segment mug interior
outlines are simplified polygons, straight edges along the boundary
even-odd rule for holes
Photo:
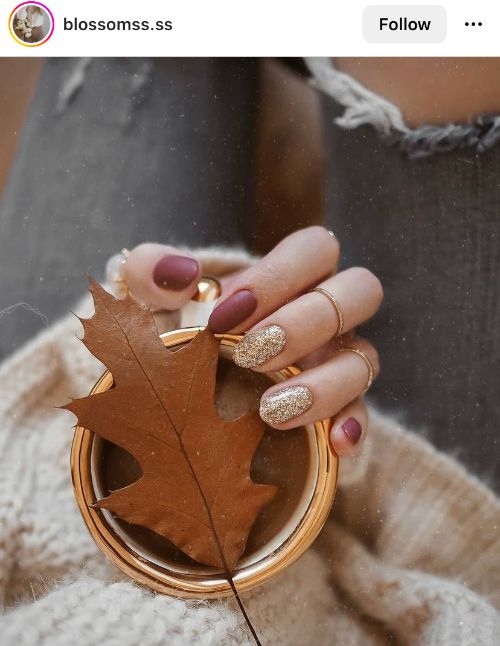
[[[318,472],[319,456],[314,426],[304,426],[286,431],[278,431],[268,427],[253,459],[251,473],[252,480],[259,483],[278,485],[278,494],[261,512],[250,533],[245,551],[236,568],[236,572],[251,567],[283,547],[300,523],[307,511],[314,493]],[[127,548],[151,564],[173,573],[187,577],[216,576],[221,573],[215,569],[197,563],[182,553],[167,539],[146,528],[130,524],[114,516],[108,510],[101,510],[108,526]],[[221,345],[220,357],[217,375],[215,402],[218,413],[223,419],[235,419],[250,410],[256,410],[262,393],[272,384],[284,379],[279,373],[259,374],[236,366],[231,360],[232,347]],[[96,500],[104,498],[112,491],[131,484],[141,476],[141,469],[134,457],[119,447],[94,436],[91,453],[91,480]]]

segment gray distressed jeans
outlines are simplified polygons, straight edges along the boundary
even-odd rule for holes
[[[216,61],[206,59],[65,59],[46,62],[23,132],[12,172],[0,205],[0,357],[8,355],[44,325],[66,312],[86,288],[86,272],[100,279],[107,259],[123,247],[132,247],[144,241],[166,241],[196,245],[242,243],[249,234],[250,192],[256,89],[256,61],[227,59]]]
[[[328,172],[326,208],[328,222],[342,242],[344,265],[361,264],[371,269],[384,284],[385,300],[380,314],[360,332],[369,336],[381,354],[382,371],[370,394],[379,406],[399,415],[403,420],[427,433],[436,445],[455,454],[500,491],[500,146],[500,117],[482,116],[470,123],[423,127],[412,130],[406,127],[397,108],[343,74],[334,70],[328,60],[308,60],[314,83],[322,92],[324,138]]]

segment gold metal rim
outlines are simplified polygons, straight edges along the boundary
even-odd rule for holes
[[[81,426],[77,426],[71,450],[71,470],[75,496],[85,523],[98,547],[125,573],[136,581],[162,593],[185,598],[207,599],[233,595],[227,581],[216,575],[184,576],[147,561],[133,551],[120,539],[109,525],[101,511],[90,506],[96,500],[91,474],[91,453],[94,434]],[[318,475],[308,508],[293,533],[275,550],[260,560],[237,571],[233,579],[239,591],[244,592],[262,584],[298,559],[317,537],[329,514],[335,494],[338,470],[338,459],[328,441],[332,420],[326,419],[313,424],[318,452]],[[163,334],[161,338],[167,347],[178,345],[190,341],[201,328],[193,327]],[[110,387],[112,380],[110,373],[105,372],[90,393],[99,392]],[[242,336],[224,334],[217,336],[223,345],[234,347]],[[285,378],[298,375],[301,371],[293,366],[278,372]]]

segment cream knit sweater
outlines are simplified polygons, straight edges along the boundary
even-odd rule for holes
[[[490,646],[500,643],[500,503],[486,487],[466,473],[461,466],[391,420],[371,410],[370,435],[358,459],[341,464],[341,482],[331,519],[314,546],[292,567],[265,586],[243,597],[264,645],[312,645],[367,646],[385,644],[444,646]],[[69,454],[74,420],[69,413],[54,408],[73,396],[85,395],[103,369],[74,336],[80,325],[74,317],[68,317],[45,332],[6,362],[0,370],[0,645],[5,646],[120,646],[252,644],[232,601],[194,603],[154,594],[135,585],[102,556],[85,529],[73,497],[69,468]],[[207,273],[221,274],[250,262],[245,253],[210,250],[200,254]]]

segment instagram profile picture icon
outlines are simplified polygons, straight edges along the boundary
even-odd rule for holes
[[[23,2],[15,7],[11,13],[9,19],[9,28],[11,35],[17,43],[29,47],[37,47],[47,42],[52,36],[54,29],[54,18],[52,13],[48,7],[41,3],[37,2]]]

